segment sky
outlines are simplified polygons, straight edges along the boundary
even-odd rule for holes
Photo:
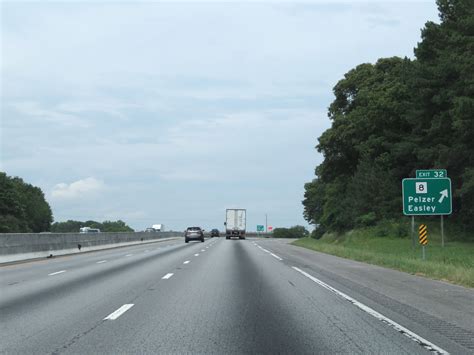
[[[160,222],[169,230],[182,230],[189,225],[223,229],[226,208],[247,208],[247,230],[256,231],[256,224],[265,224],[265,215],[271,227],[308,226],[303,217],[304,184],[314,179],[314,169],[324,158],[316,151],[317,139],[331,124],[326,111],[333,99],[332,88],[349,70],[362,63],[375,63],[378,58],[396,56],[413,58],[413,49],[420,40],[420,31],[427,21],[439,22],[435,1],[420,0],[399,2],[371,1],[318,1],[308,2],[262,1],[155,2],[69,1],[1,1],[0,170],[41,188],[52,209],[55,221],[78,220],[122,220],[138,231]]]

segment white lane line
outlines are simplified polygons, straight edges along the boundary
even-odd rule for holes
[[[65,271],[67,270],[63,270],[59,271],[48,274],[48,276],[52,276],[57,275],[63,273],[67,272]]]
[[[134,306],[134,304],[124,304],[124,305],[103,319],[104,320],[114,320],[121,316],[121,315]]]
[[[205,252],[205,249],[202,249],[201,252]]]
[[[187,264],[191,262],[188,260],[186,261],[182,264]]]
[[[195,253],[197,254],[194,254],[194,256],[199,256],[199,253]]]
[[[105,263],[108,261],[106,260],[100,260],[102,261],[98,261],[97,264],[100,264]]]
[[[125,257],[129,257],[133,255],[134,254],[129,254],[125,255]]]
[[[273,253],[270,253],[271,255],[280,261],[284,260],[283,259],[277,255]]]
[[[298,268],[294,266],[292,268],[306,277],[310,279],[314,282],[332,292],[345,299],[360,309],[381,321],[390,326],[402,334],[406,336],[420,345],[429,351],[438,354],[442,354],[449,355],[449,352],[441,348],[406,328],[387,317],[379,313],[373,309],[358,301],[344,293],[336,289],[311,275]]]
[[[167,279],[171,278],[174,274],[173,273],[170,273],[166,274],[166,275],[161,278],[163,279]]]

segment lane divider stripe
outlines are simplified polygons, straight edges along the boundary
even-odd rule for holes
[[[102,261],[98,261],[97,264],[99,264],[107,262],[107,260],[100,260]]]
[[[345,299],[360,309],[381,321],[390,326],[396,330],[409,338],[425,348],[431,352],[438,354],[449,355],[449,353],[443,349],[432,343],[422,337],[399,324],[389,318],[388,318],[344,293],[334,288],[320,280],[298,268],[294,266],[292,268],[303,275],[324,288],[332,292]]]
[[[48,274],[48,276],[52,276],[57,275],[63,273],[67,272],[65,271],[67,270],[63,270],[59,271]]]
[[[103,319],[104,320],[114,320],[121,316],[121,315],[134,306],[134,304],[124,304],[124,305],[120,307],[120,308],[113,312]]]
[[[191,262],[188,260],[186,261],[182,264],[187,264]]]
[[[170,273],[166,274],[166,275],[161,278],[163,279],[167,279],[171,278],[174,274],[173,273]]]
[[[277,255],[273,253],[270,253],[272,256],[281,261],[284,260],[282,258]]]

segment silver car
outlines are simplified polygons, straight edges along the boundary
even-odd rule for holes
[[[185,232],[185,236],[184,234],[185,239],[185,243],[187,243],[191,240],[199,240],[202,242],[204,242],[204,231],[199,227],[188,227]]]

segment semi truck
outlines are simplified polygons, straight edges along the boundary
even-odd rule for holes
[[[156,231],[164,231],[164,225],[162,224],[153,224],[151,228],[155,229],[153,230]]]
[[[245,239],[246,227],[246,209],[226,209],[226,217],[225,221],[226,231],[226,239],[230,239],[232,237],[237,237],[240,239]]]

